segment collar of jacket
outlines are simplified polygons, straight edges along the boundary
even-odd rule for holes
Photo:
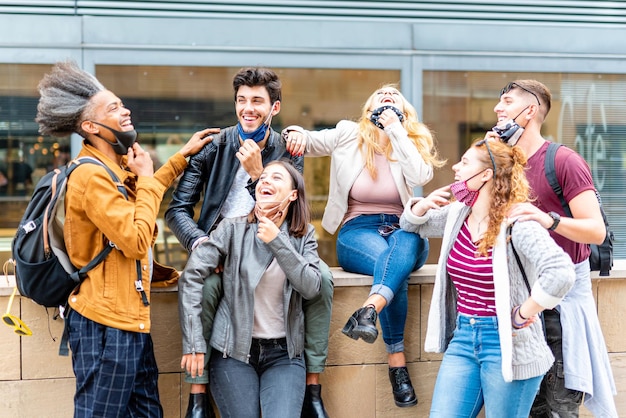
[[[269,133],[265,146],[262,150],[263,153],[273,151],[276,145],[277,141],[281,140],[281,135],[277,132],[270,126]],[[238,150],[240,146],[240,139],[236,125],[227,128],[224,130],[224,134],[228,139],[229,135],[232,139],[232,144],[235,149]]]
[[[83,140],[83,149],[79,153],[78,157],[87,156],[93,157],[99,160],[112,170],[118,178],[123,184],[126,184],[128,177],[132,178],[132,181],[136,180],[136,175],[130,171],[126,169],[127,157],[123,157],[121,165],[111,159],[92,145],[87,140]]]

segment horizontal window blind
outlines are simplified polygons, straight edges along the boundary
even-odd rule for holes
[[[489,1],[477,2],[449,0],[445,1],[334,1],[327,0],[309,1],[290,1],[286,0],[266,1],[244,0],[222,1],[200,1],[186,0],[154,1],[46,0],[3,1],[0,7],[0,13],[124,16],[195,17],[223,16],[291,18],[330,19],[375,19],[408,21],[422,19],[490,20],[523,22],[624,24],[626,20],[626,3],[619,1]]]

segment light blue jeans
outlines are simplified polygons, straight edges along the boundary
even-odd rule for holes
[[[423,266],[427,258],[429,248],[428,241],[413,233],[398,228],[385,237],[377,231],[383,225],[394,225],[400,221],[396,215],[379,215],[361,215],[345,223],[340,229],[337,240],[337,255],[339,264],[345,271],[373,276],[373,285],[369,295],[379,294],[386,299],[387,305],[379,315],[383,338],[388,353],[404,352],[404,332],[408,308],[408,280],[411,272]]]
[[[458,315],[454,335],[445,353],[440,367],[435,385],[430,414],[430,418],[475,418],[484,406],[486,418],[528,418],[531,406],[539,388],[543,375],[528,379],[505,382],[502,375],[500,342],[496,317],[473,317]]]
[[[305,363],[303,355],[290,359],[287,350],[286,340],[282,339],[263,340],[253,339],[249,356],[249,364],[229,357],[224,357],[221,352],[214,351],[210,360],[210,390],[222,418],[259,418],[260,416],[278,418],[291,418],[300,416],[305,392],[306,376]]]

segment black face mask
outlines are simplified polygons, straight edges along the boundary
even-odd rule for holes
[[[130,131],[118,131],[110,127],[100,123],[93,121],[91,122],[107,129],[113,133],[116,139],[116,143],[111,143],[111,142],[99,136],[97,136],[101,138],[111,145],[115,153],[119,155],[125,155],[128,153],[128,149],[136,142],[137,133],[134,129]]]
[[[403,122],[404,118],[404,114],[397,108],[393,106],[389,105],[385,105],[376,109],[372,111],[372,115],[370,117],[371,122],[379,128],[384,130],[384,127],[378,120],[383,111],[387,109],[392,109],[397,115],[400,121]]]

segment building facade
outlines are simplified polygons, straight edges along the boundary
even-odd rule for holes
[[[435,135],[440,152],[449,162],[421,192],[425,193],[453,181],[451,166],[474,138],[484,135],[497,121],[493,110],[502,87],[515,78],[535,78],[545,83],[553,92],[553,107],[544,127],[543,136],[577,149],[588,161],[616,237],[616,258],[626,258],[626,214],[621,208],[626,162],[626,3],[602,1],[530,1],[469,2],[451,1],[256,1],[252,0],[212,1],[5,1],[0,4],[0,178],[0,229],[11,232],[17,225],[33,186],[43,173],[67,161],[80,149],[80,137],[52,138],[39,136],[35,122],[38,81],[54,62],[70,58],[95,75],[130,107],[141,144],[152,150],[156,164],[166,158],[197,129],[211,126],[224,127],[236,123],[231,78],[240,67],[261,65],[276,69],[283,83],[282,109],[272,125],[277,129],[295,123],[314,130],[333,126],[341,119],[358,119],[365,99],[382,83],[397,83]],[[325,235],[319,223],[327,194],[328,160],[307,158],[305,172],[320,235],[320,252],[329,264],[336,265],[333,236]],[[436,261],[436,250],[429,261]]]

